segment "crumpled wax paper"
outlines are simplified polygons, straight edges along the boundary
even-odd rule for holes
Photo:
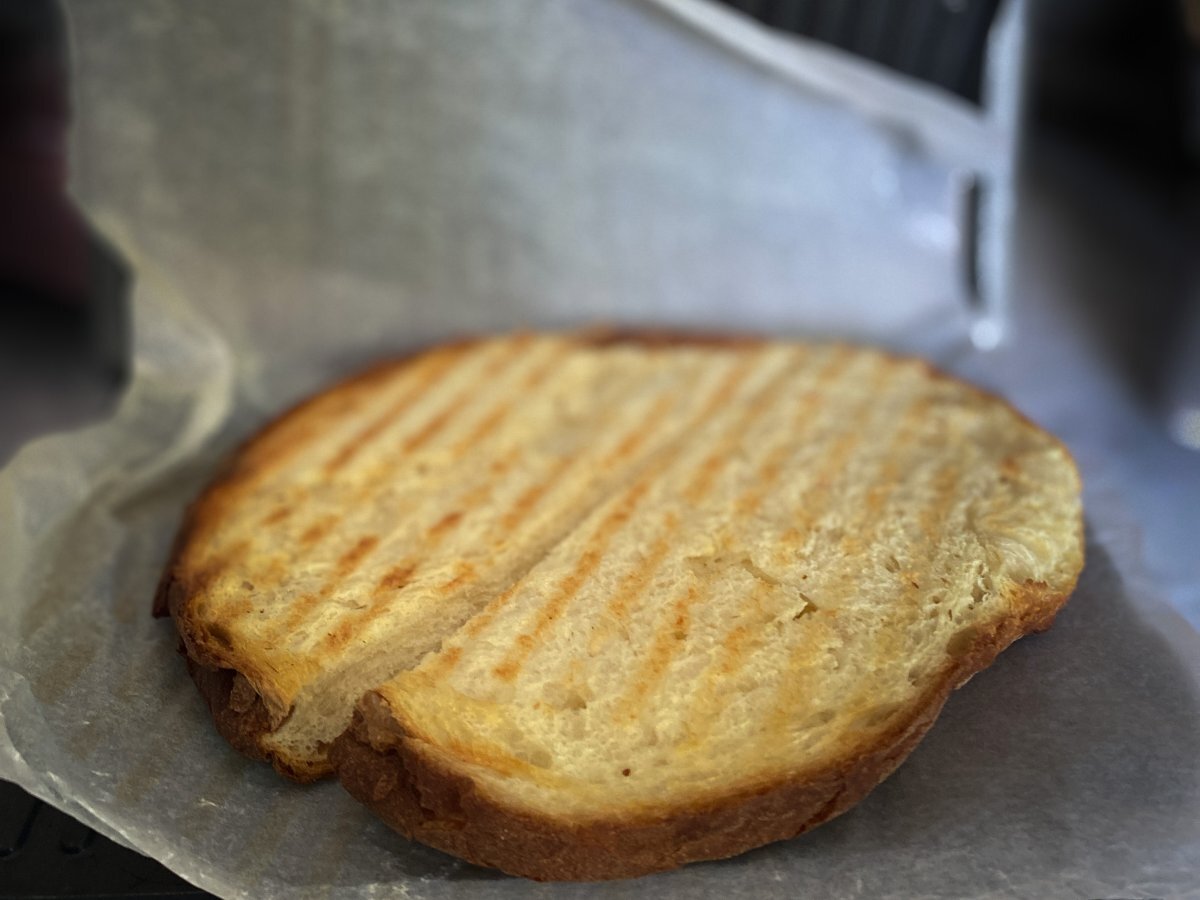
[[[858,104],[739,55],[737,42],[712,38],[725,19],[679,2],[180,3],[91,0],[70,6],[77,69],[76,193],[136,269],[134,379],[111,422],[32,443],[0,475],[0,774],[214,893],[231,897],[1100,897],[1200,897],[1200,641],[1140,573],[1137,530],[1104,480],[1103,453],[1074,409],[1114,409],[1091,374],[1060,347],[1048,388],[1043,346],[1019,342],[986,357],[971,351],[956,297],[955,148],[972,144],[970,111],[904,84],[887,87],[888,104],[924,123],[904,136]],[[377,356],[464,331],[600,319],[851,335],[918,351],[997,388],[1071,443],[1088,479],[1089,561],[1078,590],[1051,632],[1021,641],[952,698],[936,726],[906,764],[855,810],[799,839],[664,875],[601,885],[537,885],[474,867],[397,837],[331,782],[300,788],[236,754],[217,736],[176,652],[171,624],[149,618],[151,595],[183,508],[232,445],[293,399]],[[869,70],[854,91],[885,90]],[[816,60],[797,42],[786,53]]]

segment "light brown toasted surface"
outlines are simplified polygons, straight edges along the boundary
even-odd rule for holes
[[[240,750],[304,781],[331,771],[330,747],[362,697],[355,725],[334,745],[332,764],[347,787],[397,829],[476,862],[536,878],[607,879],[723,856],[798,833],[854,804],[904,757],[935,717],[949,691],[1027,631],[1048,627],[1083,565],[1079,479],[1062,446],[1003,403],[930,370],[929,366],[850,347],[677,337],[516,335],[439,348],[381,368],[308,401],[245,446],[191,510],[157,600],[171,612],[219,730]]]
[[[1028,617],[1022,606],[1028,596],[1066,597],[1083,562],[1078,479],[1064,448],[995,400],[913,363],[851,348],[773,345],[735,354],[751,366],[739,399],[693,425],[690,436],[609,497],[517,582],[442,642],[440,650],[376,688],[404,735],[457,766],[496,798],[534,814],[634,819],[730,789],[731,770],[746,790],[799,778],[874,746],[923,704],[947,665],[970,650],[979,635],[996,633]]]
[[[598,332],[574,336],[519,334],[438,347],[407,360],[379,366],[298,406],[245,445],[190,509],[159,589],[156,608],[172,614],[190,657],[206,669],[235,671],[258,696],[267,718],[257,748],[285,774],[307,780],[329,773],[324,746],[342,731],[361,692],[414,663],[530,566],[597,503],[720,404],[733,400],[746,363],[729,354],[754,342],[707,338],[687,343],[672,335],[627,336]],[[695,391],[725,377],[711,392]]]
[[[340,779],[347,790],[403,835],[473,863],[541,881],[592,881],[634,877],[672,869],[692,862],[721,859],[799,835],[851,809],[904,761],[935,721],[951,691],[990,664],[1003,649],[1024,634],[1048,629],[1066,597],[1050,595],[1038,586],[1028,586],[1017,604],[1021,616],[976,636],[969,648],[945,668],[933,688],[884,734],[835,763],[769,784],[739,782],[738,771],[728,771],[727,787],[674,808],[631,817],[556,818],[516,807],[506,798],[491,795],[484,784],[466,775],[456,760],[439,755],[425,742],[407,735],[384,700],[377,693],[368,694],[357,710],[351,727],[333,744],[332,755]]]

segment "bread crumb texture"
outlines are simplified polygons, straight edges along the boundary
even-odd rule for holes
[[[293,411],[243,448],[216,484],[193,506],[162,587],[194,664],[239,673],[228,698],[261,725],[256,751],[296,778],[329,772],[329,744],[346,729],[360,699],[358,740],[397,769],[411,762],[463,782],[488,807],[580,829],[591,823],[653,823],[677,811],[826,779],[879,750],[914,745],[950,690],[1022,633],[1046,625],[1074,586],[1083,555],[1079,478],[1066,449],[999,400],[912,361],[843,345],[627,340],[520,334],[441,347],[343,384]],[[876,760],[873,784],[897,762],[885,753]],[[382,803],[396,784],[370,786]]]

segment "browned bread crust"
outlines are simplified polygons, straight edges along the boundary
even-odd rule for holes
[[[1049,593],[1042,584],[1030,583],[1014,602],[1021,612],[989,632],[979,632],[971,646],[948,666],[932,691],[883,740],[833,768],[773,784],[738,789],[691,807],[645,821],[562,822],[521,812],[491,799],[470,779],[444,765],[420,743],[405,734],[383,702],[361,704],[351,727],[334,743],[330,755],[344,787],[402,835],[472,862],[536,880],[590,881],[632,877],[673,869],[691,862],[727,858],[773,842],[792,838],[849,810],[900,765],[936,720],[951,691],[991,664],[1001,651],[1023,635],[1048,629],[1070,593]]]
[[[239,690],[239,675],[232,669],[215,669],[204,666],[184,653],[187,669],[208,707],[218,731],[236,750],[253,759],[270,761],[259,745],[260,737],[270,730],[269,718],[260,698],[252,691]]]
[[[210,570],[192,570],[185,563],[185,553],[192,542],[202,538],[205,526],[220,519],[237,502],[240,486],[286,451],[279,439],[289,437],[287,430],[314,413],[319,403],[365,389],[413,361],[417,353],[377,364],[286,410],[238,447],[224,462],[209,485],[187,509],[155,592],[152,609],[154,617],[171,617],[177,629],[187,669],[209,709],[219,733],[238,751],[253,759],[270,762],[281,775],[300,782],[310,782],[332,774],[330,767],[302,767],[263,746],[262,739],[275,727],[262,699],[238,672],[235,659],[217,636],[197,622],[191,601],[198,596],[215,573]]]
[[[350,728],[331,746],[331,764],[302,764],[273,752],[263,741],[286,717],[287,711],[271,710],[240,670],[244,663],[216,626],[199,622],[192,604],[217,572],[186,565],[186,551],[235,508],[247,485],[321,425],[324,413],[414,361],[409,357],[374,367],[291,409],[237,450],[211,485],[189,509],[156,594],[154,613],[173,617],[191,675],[206,702],[219,732],[239,751],[252,758],[270,761],[281,774],[303,783],[337,771],[345,787],[401,833],[473,862],[540,880],[590,880],[626,877],[674,868],[691,861],[727,857],[761,845],[797,835],[849,809],[900,764],[936,718],[950,692],[993,661],[997,654],[1022,635],[1048,628],[1073,587],[1026,582],[1009,602],[1016,613],[977,634],[950,659],[930,690],[891,726],[887,736],[844,758],[836,767],[751,786],[731,776],[728,793],[644,820],[561,821],[515,810],[451,767],[404,726],[381,698],[369,693]],[[625,342],[654,346],[693,344],[750,346],[762,342],[758,338],[608,330],[595,332],[580,341],[601,345]],[[985,392],[967,388],[984,402],[1003,402]]]
[[[156,590],[151,611],[157,617],[171,617],[177,627],[188,671],[206,703],[219,733],[238,751],[253,759],[270,762],[281,775],[304,784],[332,775],[332,768],[325,765],[302,765],[265,747],[262,739],[276,727],[263,702],[238,671],[237,660],[213,633],[199,624],[190,602],[203,591],[215,571],[190,569],[183,560],[190,543],[203,537],[205,526],[226,516],[238,501],[243,485],[287,452],[287,441],[302,440],[308,429],[304,427],[305,419],[320,417],[320,405],[365,390],[418,359],[426,350],[417,351],[375,364],[284,411],[233,451],[201,495],[188,507]],[[764,339],[750,335],[692,333],[665,329],[626,329],[602,326],[580,333],[579,345],[606,346],[627,342],[650,347],[684,346],[751,346]],[[465,338],[438,346],[467,348],[479,339]]]

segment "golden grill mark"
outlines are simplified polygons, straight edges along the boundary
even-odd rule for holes
[[[519,581],[511,585],[503,592],[495,598],[483,612],[466,623],[463,630],[464,635],[468,638],[472,638],[478,635],[489,624],[496,614],[515,594],[521,585]],[[457,661],[457,657],[452,662],[444,657],[440,657],[431,663],[429,668],[431,672],[444,672],[452,668]]]
[[[416,373],[415,382],[403,395],[391,403],[385,413],[375,419],[348,442],[325,464],[324,471],[327,477],[353,460],[364,447],[378,436],[424,393],[433,380],[446,373],[462,354],[464,348],[447,348],[424,360],[424,371]],[[337,580],[352,571],[352,567],[344,570],[339,569],[316,591],[298,599],[280,625],[273,630],[276,639],[300,626],[323,600],[328,598],[337,585]],[[464,387],[412,437],[405,444],[406,451],[416,450],[447,424],[477,384]],[[480,377],[485,379],[495,376],[517,358],[533,339],[533,335],[528,333],[515,336],[488,364]],[[311,556],[340,521],[339,516],[325,515],[307,528],[299,537],[299,547]],[[383,474],[382,470],[394,466],[395,459],[384,461],[377,473],[364,480],[362,489],[354,499],[359,502],[377,488],[378,476]]]
[[[457,498],[454,509],[442,516],[426,533],[423,541],[416,546],[420,556],[426,557],[446,540],[467,519],[463,509],[474,508],[486,502],[496,485],[496,481],[486,481],[472,488]],[[418,562],[410,560],[401,566],[404,576],[402,580],[396,579],[393,574],[396,570],[390,572],[377,584],[374,592],[377,596],[390,589],[399,589],[409,582],[419,566]],[[502,475],[517,462],[519,454],[514,451],[503,456],[493,474]]]
[[[474,427],[451,447],[450,454],[457,458],[479,444],[486,436],[495,431],[514,409],[516,402],[511,400],[495,407]],[[534,390],[541,376],[547,373],[543,370],[539,370],[525,380],[514,393],[523,403],[526,399],[525,392]]]
[[[330,391],[303,402],[264,429],[248,449],[247,459],[259,476],[253,481],[260,482],[277,477],[289,459],[309,446],[313,439],[337,429],[341,420],[361,409],[380,383],[398,381],[419,368],[423,360],[410,358],[381,363],[333,387]]]
[[[787,366],[770,380],[743,409],[735,423],[723,434],[713,450],[693,473],[684,491],[684,497],[693,505],[700,504],[712,488],[717,476],[724,470],[733,449],[744,440],[746,431],[760,419],[778,398],[788,379],[797,377],[791,366]]]
[[[460,359],[466,347],[444,349],[424,358],[412,374],[414,383],[399,397],[389,403],[385,411],[374,419],[343,444],[323,466],[323,474],[328,477],[347,465],[426,393],[432,383],[448,371]]]
[[[453,646],[442,652],[442,654],[438,657],[437,662],[441,663],[446,666],[451,668],[457,664],[462,654],[462,646]]]
[[[565,456],[557,459],[544,479],[531,485],[520,494],[500,518],[500,525],[503,530],[508,531],[516,527],[525,516],[532,510],[534,506],[560,478],[575,460],[575,456]]]
[[[681,441],[663,455],[633,483],[617,506],[591,536],[576,568],[561,581],[551,599],[543,605],[536,617],[532,633],[526,641],[521,641],[494,669],[495,675],[503,680],[512,680],[516,676],[537,640],[561,614],[570,600],[601,561],[609,543],[632,516],[637,505],[658,477],[681,451],[683,446]],[[749,373],[749,362],[745,360],[728,375],[716,393],[682,431],[685,436],[708,419],[732,397],[738,386]],[[757,392],[749,407],[756,414],[761,411],[782,382],[786,369],[769,380],[768,384]],[[702,465],[702,471],[693,478],[697,482],[709,477]],[[750,414],[745,412],[738,420],[738,425]],[[658,564],[652,555],[648,562]],[[722,443],[727,443],[731,429]]]
[[[463,515],[462,511],[456,509],[446,514],[436,523],[432,527],[430,533],[431,539],[453,529],[462,521]]]
[[[456,567],[456,573],[452,578],[439,587],[439,592],[445,594],[460,586],[464,585],[473,581],[476,575],[476,569],[474,565],[465,561],[461,561]]]
[[[420,448],[448,423],[452,417],[478,387],[477,382],[463,388],[415,434],[406,440],[402,448],[403,453],[410,453]],[[315,594],[303,598],[290,613],[285,625],[285,630],[290,630],[298,626],[321,600],[326,599],[336,586],[332,578]],[[532,341],[532,335],[524,334],[514,338],[504,352],[494,359],[480,376],[481,380],[493,377],[505,368]],[[455,529],[461,520],[461,513],[452,513],[437,524],[418,550],[428,551],[434,548]],[[361,500],[375,490],[378,480],[397,463],[393,457],[382,462],[371,476],[364,479],[362,489],[355,499]],[[382,584],[377,584],[373,594],[375,601],[355,621],[363,622],[378,615],[387,605],[387,591]],[[545,375],[565,350],[565,346],[558,347],[552,357],[526,376],[524,383],[528,386],[535,384]],[[486,483],[461,497],[458,505],[468,507],[482,503],[495,485]],[[511,467],[517,456],[511,452],[503,463],[503,470]],[[338,645],[341,637],[331,637],[322,642],[326,646]],[[511,408],[511,402],[499,404],[498,410]],[[482,432],[478,426],[472,434],[482,436]],[[338,632],[339,636],[347,634],[344,626]],[[410,570],[409,581],[413,574]]]
[[[864,398],[855,411],[859,419],[852,424],[845,425],[842,433],[824,457],[824,461],[813,480],[813,488],[806,492],[801,502],[804,507],[824,509],[840,474],[849,469],[853,450],[863,448],[862,429],[876,407],[874,403],[876,396],[889,372],[886,366],[879,366],[874,374],[871,388],[863,394]],[[702,699],[694,704],[688,719],[697,723],[692,732],[692,740],[699,740],[712,726],[716,720],[714,703],[718,702],[715,682],[740,669],[748,659],[748,651],[758,634],[739,623],[730,629],[723,640],[721,651],[705,672],[705,687],[696,694]],[[914,407],[910,406],[895,433],[898,437],[914,420]],[[759,604],[770,586],[758,584],[748,599],[754,604]],[[785,681],[795,674],[790,669]]]
[[[300,548],[308,548],[322,540],[333,528],[339,521],[339,516],[327,514],[323,516],[305,530],[299,537]]]
[[[214,555],[206,562],[200,566],[193,577],[188,579],[187,587],[190,594],[203,594],[208,592],[216,581],[230,572],[232,567],[245,558],[252,546],[249,539],[240,539],[224,550]]]
[[[308,613],[306,612],[327,596],[326,590],[323,586],[316,592],[303,595],[296,599],[292,607],[284,618],[282,624],[276,628],[273,638],[277,639],[281,635],[285,635],[293,631]]]
[[[552,490],[568,470],[575,467],[587,458],[582,454],[577,453],[557,460],[546,478],[531,485],[519,495],[500,520],[502,530],[511,530],[519,525]],[[651,429],[647,424],[664,415],[676,401],[670,394],[658,398],[649,412],[619,443],[617,447],[598,462],[596,468],[601,471],[611,469],[631,456],[644,444],[651,434]]]
[[[636,718],[637,711],[647,695],[664,677],[682,642],[686,640],[691,622],[691,607],[699,598],[698,588],[692,583],[683,595],[674,598],[665,621],[660,624],[654,635],[653,641],[625,692],[625,697],[614,709],[614,718]]]
[[[423,424],[417,432],[407,437],[401,446],[401,454],[408,454],[420,448],[435,436],[459,411],[459,406],[478,388],[473,385],[468,389],[464,390],[455,396],[452,401],[452,408],[441,410]]]
[[[283,505],[276,508],[262,519],[260,523],[261,527],[268,528],[281,524],[289,518],[294,511],[294,507],[290,505]]]
[[[650,487],[651,480],[644,476],[624,495],[620,504],[605,518],[600,526],[592,535],[575,568],[559,581],[551,597],[538,612],[532,631],[518,637],[517,644],[494,669],[495,675],[503,680],[512,680],[529,654],[537,640],[561,614],[569,601],[578,591],[586,579],[599,565],[609,544],[630,518]]]
[[[715,664],[716,674],[723,677],[730,676],[740,669],[746,660],[743,654],[749,644],[760,636],[761,625],[742,622],[736,625],[723,636],[719,654]],[[767,595],[778,587],[760,582],[749,593],[747,605],[752,607],[750,618],[752,623],[761,623],[764,617],[763,602]]]
[[[475,508],[484,505],[499,483],[499,477],[513,467],[521,455],[515,450],[510,450],[507,454],[491,463],[490,471],[494,478],[474,487],[458,498],[454,508],[433,526],[417,549],[418,555],[426,557],[450,535],[464,519],[462,508]],[[373,591],[373,603],[354,620],[361,626],[387,608],[389,600],[388,594],[409,584],[419,564],[411,562],[405,564],[406,575],[402,581],[385,576]],[[498,425],[514,409],[512,400],[498,403],[451,451],[460,452],[475,444]],[[524,376],[520,388],[527,391],[536,389],[570,349],[570,345],[563,343],[555,347],[550,357]],[[443,427],[447,420],[444,415],[439,415],[413,439],[406,443],[403,449],[408,453],[416,449],[432,436],[431,426]],[[472,567],[471,576],[459,574],[441,587],[442,592],[466,582],[475,573]],[[485,378],[499,371],[506,359],[493,361],[493,370],[483,374]],[[527,345],[531,336],[523,334],[515,343],[518,351]],[[457,408],[466,397],[457,397],[447,407],[446,412]],[[380,468],[390,468],[396,461],[388,460]],[[366,483],[368,491],[375,478],[367,478]],[[338,640],[326,640],[326,646],[338,644]]]
[[[332,572],[315,592],[305,595],[294,602],[284,618],[282,624],[275,630],[275,636],[286,635],[301,625],[313,608],[330,596],[337,585],[351,575],[380,542],[380,538],[372,533],[361,537],[338,557]]]
[[[928,406],[928,398],[919,398],[907,406],[892,434],[891,442],[882,453],[886,460],[881,469],[874,489],[868,495],[868,511],[872,513],[865,528],[865,534],[845,536],[843,544],[853,542],[869,546],[876,538],[881,528],[890,519],[881,514],[890,498],[902,482],[899,476],[902,468],[910,463],[905,454]],[[793,695],[787,686],[799,678],[804,659],[812,650],[806,642],[798,641],[791,649],[773,710],[767,721],[768,732],[782,732],[791,719],[789,697]],[[956,482],[947,488],[949,497],[957,486]],[[921,515],[927,516],[931,511],[927,508]],[[829,590],[838,590],[836,583]]]
[[[522,378],[518,385],[509,391],[510,399],[497,405],[464,436],[452,446],[450,453],[457,457],[478,444],[491,433],[509,416],[519,403],[524,403],[531,394],[536,393],[546,379],[561,363],[568,353],[575,349],[575,345],[564,341],[556,345],[552,354],[545,360]]]
[[[473,395],[479,393],[479,383],[494,378],[513,361],[510,356],[492,362],[498,366],[494,371],[480,373],[472,384],[465,387],[414,434],[408,437],[398,449],[398,454],[385,457],[377,461],[361,480],[361,489],[352,497],[351,502],[362,502],[370,497],[377,483],[389,477],[400,458],[419,449],[447,426],[461,407],[466,406]],[[467,435],[449,449],[450,458],[455,458],[498,426],[514,407],[512,399],[502,399],[492,407]],[[568,353],[569,345],[554,345],[552,354],[524,378],[524,389],[528,391],[537,386],[554,367],[560,357]],[[523,348],[529,336],[525,335],[518,346],[509,352],[515,353]],[[498,470],[494,460],[490,468]]]
[[[521,494],[500,519],[501,530],[510,531],[521,521],[561,478],[566,471],[584,458],[580,453],[559,458],[546,476]],[[381,582],[374,590],[371,605],[362,611],[351,615],[349,621],[321,642],[324,647],[339,647],[354,631],[380,615],[388,608],[391,598],[389,588]],[[461,520],[461,516],[453,511],[435,525],[420,548],[420,555],[426,558]],[[498,477],[481,483],[460,497],[454,505],[459,508],[474,508],[484,505],[499,483]],[[640,422],[638,427],[602,462],[602,468],[614,464],[626,453],[634,452],[650,431]],[[443,595],[454,589],[473,582],[477,574],[475,568],[468,565],[437,590]],[[501,476],[521,459],[520,450],[514,449],[503,457],[499,466],[493,465],[491,471],[494,476]],[[676,401],[668,394],[657,399],[647,420],[652,422]],[[406,580],[397,589],[409,583],[418,563],[408,562]],[[535,371],[526,378],[531,385],[541,381],[540,376]],[[600,423],[607,422],[616,414],[616,410],[608,410]],[[541,367],[548,370],[553,360]]]
[[[917,515],[917,525],[932,547],[937,547],[936,534],[945,527],[947,510],[956,498],[962,481],[962,467],[956,462],[950,462],[939,469],[930,480],[930,485],[933,489],[933,500]],[[917,568],[897,573],[904,583],[902,588],[904,600],[909,601],[927,581],[929,574],[948,552],[944,547],[939,554],[931,554],[929,558],[919,561]],[[900,602],[892,611],[896,616],[902,614],[905,604]]]
[[[299,408],[285,414],[282,421],[268,425],[247,450],[243,462],[251,464],[237,474],[238,480],[246,484],[259,484],[267,480],[272,472],[278,472],[290,458],[305,447],[319,432],[316,424],[309,419],[320,406],[304,404]]]
[[[798,403],[788,426],[781,430],[782,439],[776,444],[757,471],[755,484],[734,502],[741,515],[749,515],[755,512],[781,473],[783,464],[795,447],[794,432],[815,415],[829,393],[823,386],[837,380],[854,358],[848,347],[839,346],[830,351],[830,357],[813,378],[816,386],[805,391]],[[643,666],[631,681],[626,702],[618,704],[614,717],[636,716],[637,705],[664,676],[683,639],[674,637],[680,630],[685,631],[690,623],[690,606],[699,598],[695,585],[673,603],[670,612],[673,624],[669,632],[660,624],[653,646]],[[702,466],[689,490],[696,488],[709,478],[709,466]],[[751,422],[745,419],[735,433],[740,434]],[[710,459],[722,452],[717,450]]]
[[[403,449],[405,453],[416,450],[435,435],[463,404],[470,393],[478,390],[477,382],[463,388],[413,436],[405,442]],[[315,593],[302,597],[289,612],[276,636],[292,631],[310,616],[317,605],[328,597],[336,587],[339,574],[335,572]],[[503,353],[491,361],[481,377],[485,379],[494,376],[505,368],[528,344],[533,336],[526,334],[513,339]],[[326,517],[302,535],[301,544],[314,545],[323,538],[337,521],[334,517]],[[377,471],[363,481],[363,487],[355,499],[361,500],[377,488],[377,482],[396,462],[395,458],[383,461]],[[459,519],[438,524],[423,546],[433,548],[458,525]],[[462,497],[460,505],[468,506],[482,501],[493,486],[485,483]],[[379,602],[374,603],[362,614],[362,619],[372,618],[386,607],[386,597],[377,584],[373,595]],[[322,643],[326,646],[338,645],[348,629],[344,626]],[[511,466],[516,457],[510,452],[507,465]]]
[[[752,370],[752,363],[757,361],[757,357],[748,355],[739,360],[720,382],[708,400],[682,430],[680,440],[672,447],[665,448],[656,465],[651,466],[651,471],[663,468],[679,449],[680,441],[694,428],[699,426],[717,410],[731,399]],[[507,605],[523,583],[519,579],[466,624],[464,631],[468,637],[474,637],[483,631]],[[635,429],[623,439],[605,461],[606,464],[626,454],[634,452],[651,429],[645,422],[641,422]],[[430,664],[430,671],[445,675],[455,664],[439,657]],[[664,397],[655,404],[655,409],[668,398]],[[643,479],[650,473],[643,473]],[[621,485],[614,490],[622,490]]]
[[[389,571],[376,585],[372,592],[371,603],[363,610],[349,613],[337,631],[324,638],[321,645],[326,648],[335,648],[343,645],[356,631],[386,611],[396,593],[411,583],[420,566],[420,559],[427,559],[465,520],[465,515],[459,508],[445,515],[431,527],[415,550],[416,559],[410,559]],[[484,504],[497,485],[497,480],[489,480],[475,486],[458,498],[456,507],[474,508]],[[476,573],[475,567],[462,563],[457,574],[437,590],[443,594],[472,580]],[[515,449],[505,456],[500,471],[492,474],[501,475],[518,462],[519,454]]]
[[[403,563],[400,574],[393,570],[387,584],[377,585],[374,601],[363,613],[351,616],[326,643],[334,644],[348,640],[364,621],[385,609],[391,597],[387,596],[403,585],[410,583],[415,572],[415,564],[410,561]],[[733,371],[712,399],[710,406],[715,407],[726,401],[749,370],[750,360],[739,360]],[[544,483],[533,493],[525,492],[502,521],[514,525],[546,492],[548,484]],[[621,443],[611,457],[618,458],[627,453],[633,453],[653,428],[642,427]],[[664,413],[674,401],[672,397],[661,397],[655,403],[652,417]],[[474,571],[457,573],[450,581],[449,587],[456,587],[474,578]],[[305,597],[298,605],[301,615],[317,603],[321,597]],[[577,454],[565,462],[549,481],[556,481],[560,473],[583,457]],[[451,527],[448,522],[438,533],[445,534]],[[477,487],[475,497],[482,500],[483,495]],[[711,413],[711,409],[704,411],[697,421]],[[527,377],[533,382],[535,373]],[[490,490],[490,486],[483,486],[483,491]],[[471,504],[461,503],[455,506],[465,506]],[[464,500],[472,499],[469,494]]]
[[[374,591],[375,596],[388,591],[398,591],[409,583],[417,567],[414,562],[407,562],[392,567],[375,586]]]
[[[426,420],[418,430],[403,441],[401,447],[404,454],[412,453],[424,446],[445,428],[471,399],[480,392],[480,386],[491,382],[510,365],[517,361],[532,339],[532,334],[522,334],[511,340],[503,353],[499,354],[485,365],[480,375],[459,389],[450,400]]]
[[[649,551],[635,569],[625,575],[605,607],[601,618],[597,623],[589,642],[589,650],[594,653],[599,652],[604,642],[615,629],[624,626],[624,619],[635,600],[639,598],[646,589],[648,580],[659,568],[672,546],[678,527],[678,519],[674,514],[664,516],[662,530]]]
[[[558,481],[567,469],[586,459],[581,453],[560,459],[547,478],[525,490],[500,519],[501,528],[506,531],[515,527],[547,493],[549,488]],[[651,409],[613,449],[599,462],[599,469],[604,470],[616,465],[637,450],[653,431],[650,425],[666,412],[677,400],[668,392],[656,400]],[[466,635],[477,635],[490,623],[515,593],[521,582],[522,575],[464,626]],[[721,386],[707,408],[715,408],[726,400],[746,376],[747,363],[742,362],[727,377],[728,385]],[[430,663],[430,671],[443,674],[451,670],[457,659],[449,661],[444,657],[439,657]]]
[[[811,363],[807,355],[797,355],[762,387],[754,397],[741,411],[736,421],[728,429],[712,451],[692,473],[683,491],[684,496],[692,506],[699,506],[703,502],[734,450],[744,439],[745,433],[772,408],[789,380]],[[623,624],[623,618],[635,600],[640,597],[650,576],[658,570],[669,548],[678,524],[674,515],[664,518],[665,531],[659,535],[652,550],[640,566],[622,581],[622,586],[606,606],[603,617],[594,630],[590,645],[594,651],[601,647],[615,626]],[[840,360],[836,358],[822,369],[822,373],[835,371]],[[790,447],[790,440],[782,446]]]
[[[357,540],[354,545],[340,556],[335,567],[335,577],[340,580],[350,575],[373,549],[378,545],[380,538],[376,535],[365,535]]]
[[[281,623],[272,628],[274,638],[292,631],[302,622],[309,610],[327,596],[335,579],[330,577],[317,591],[298,597],[288,610]],[[299,549],[311,551],[313,546],[322,541],[340,521],[340,517],[335,515],[324,515],[305,530],[299,537]],[[271,579],[278,583],[284,581],[281,560],[277,557],[273,557],[268,566],[267,572],[281,577]],[[252,580],[261,577],[260,573],[246,573]],[[337,568],[343,564],[339,561]]]
[[[777,482],[782,472],[784,464],[795,451],[796,445],[791,435],[819,413],[828,394],[819,386],[807,391],[799,401],[789,426],[784,432],[785,437],[774,446],[756,472],[756,482],[735,501],[735,507],[741,515],[752,515],[758,511],[768,492]],[[830,361],[819,373],[816,379],[818,384],[834,381],[840,377],[853,359],[853,355],[848,348],[840,346],[832,352]]]
[[[721,638],[721,648],[724,652],[718,662],[721,674],[733,674],[743,665],[742,651],[751,640],[758,635],[758,629],[740,622]],[[749,594],[749,606],[755,606],[750,615],[751,622],[761,622],[763,615],[762,600],[779,586],[759,582]]]

